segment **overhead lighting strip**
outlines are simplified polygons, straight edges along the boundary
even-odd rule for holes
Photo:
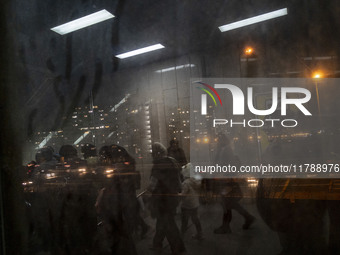
[[[85,131],[87,132],[83,132],[85,133],[79,137],[74,143],[74,145],[76,145],[80,143],[90,132],[89,131]]]
[[[124,98],[111,109],[110,112],[113,112],[119,108],[117,107],[119,107],[124,103],[125,103],[130,96],[130,94],[127,94]]]
[[[221,26],[219,28],[221,32],[224,32],[232,30],[250,25],[268,20],[287,15],[288,14],[288,10],[287,8],[283,8],[278,10],[260,15],[250,18],[239,21]]]
[[[146,47],[131,51],[117,55],[115,56],[118,58],[123,59],[137,55],[142,54],[153,51],[158,50],[164,48],[166,48],[161,44],[156,44],[154,45],[153,45]]]
[[[44,147],[47,143],[53,136],[53,135],[57,133],[55,132],[50,132],[44,139],[36,148],[36,149],[40,149]]]
[[[180,69],[192,67],[196,67],[195,66],[194,64],[188,64],[184,65],[181,65],[167,68],[163,69],[157,70],[154,72],[159,73],[166,72],[175,70]]]
[[[104,9],[104,10],[99,11],[94,13],[75,20],[69,22],[55,27],[50,29],[53,31],[61,35],[64,35],[75,31],[84,28],[104,21],[115,17],[114,15]]]

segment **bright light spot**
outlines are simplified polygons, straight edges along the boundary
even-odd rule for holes
[[[81,142],[79,141],[81,141],[90,133],[87,131],[77,139],[74,143],[74,145],[79,145],[77,144]]]
[[[253,53],[253,48],[249,47],[248,46],[245,50],[245,54],[248,55],[254,54]]]
[[[191,67],[195,67],[195,65],[193,64],[188,64],[184,65],[181,65],[167,68],[158,70],[154,72],[159,73],[166,72],[175,70],[180,69]]]
[[[53,28],[51,28],[51,30],[61,35],[63,35],[95,24],[115,17],[113,15],[104,9],[95,13],[88,15],[83,17],[64,24]]]
[[[122,59],[130,57],[141,54],[157,50],[164,48],[166,48],[161,44],[157,44],[153,45],[139,49],[131,51],[117,55],[115,56],[118,58]]]
[[[322,72],[321,71],[317,71],[313,73],[312,77],[315,79],[323,78],[324,76]]]
[[[271,19],[286,15],[288,14],[288,12],[287,8],[283,8],[276,11],[275,11],[260,15],[250,18],[239,21],[225,25],[219,27],[220,31],[223,32],[224,32],[242,27],[257,23]]]

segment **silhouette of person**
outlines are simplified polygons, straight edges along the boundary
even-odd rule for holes
[[[214,234],[220,234],[231,233],[230,224],[232,217],[232,209],[237,211],[239,213],[245,218],[245,222],[243,225],[243,229],[248,229],[255,219],[255,217],[248,212],[239,204],[239,200],[242,198],[242,193],[240,188],[237,182],[232,179],[221,179],[216,183],[218,186],[218,190],[221,196],[221,202],[223,209],[223,218],[222,225],[218,228],[214,230]],[[219,134],[217,139],[217,153],[215,159],[215,163],[221,165],[221,166],[230,164],[231,165],[236,165],[236,166],[240,164],[238,157],[234,155],[233,151],[230,144],[230,141],[225,134]]]
[[[134,222],[134,214],[136,213],[135,202],[136,198],[135,193],[135,177],[133,173],[135,169],[135,164],[134,160],[127,152],[124,148],[116,145],[112,145],[110,146],[106,146],[100,150],[105,165],[108,165],[114,168],[114,173],[111,178],[108,179],[104,188],[100,190],[95,206],[103,222],[104,227],[111,254],[137,254],[137,252],[132,237],[132,229]]]
[[[151,214],[157,219],[156,226],[156,232],[153,241],[153,245],[152,247],[156,254],[160,254],[162,249],[162,244],[165,237],[166,237],[174,254],[184,254],[186,250],[183,242],[181,238],[180,233],[175,221],[176,208],[179,202],[178,195],[181,191],[180,173],[181,169],[177,163],[173,158],[167,156],[167,150],[161,143],[154,143],[152,146],[153,165],[150,180],[150,185],[148,189],[152,192],[152,210]]]
[[[81,152],[83,153],[83,156],[86,161],[87,166],[93,168],[97,166],[98,162],[97,150],[95,145],[87,143],[88,144],[84,144],[81,148]]]
[[[185,154],[182,148],[179,147],[179,144],[177,140],[173,139],[170,142],[170,146],[167,150],[168,154],[168,156],[173,158],[177,160],[181,167],[187,164],[187,160],[185,156]]]
[[[194,178],[195,177],[190,177],[190,172],[191,164],[189,163],[182,168],[182,173],[184,180],[182,183],[182,197],[181,210],[182,216],[181,218],[182,222],[181,231],[183,235],[187,231],[189,218],[190,218],[196,228],[197,233],[193,237],[194,239],[201,240],[203,239],[202,228],[198,215],[199,199],[199,192],[201,185],[201,181]]]
[[[74,146],[70,145],[62,145],[60,149],[59,150],[59,154],[61,157],[61,162],[66,165],[67,165],[72,168],[75,168],[81,166],[85,166],[86,164],[86,162],[78,157],[78,153],[76,148]]]

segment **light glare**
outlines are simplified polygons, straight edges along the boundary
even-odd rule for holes
[[[225,32],[228,31],[242,27],[257,23],[271,19],[286,15],[288,14],[288,12],[287,8],[283,8],[276,11],[271,12],[246,19],[236,22],[221,26],[219,28],[221,32]]]
[[[324,75],[323,74],[321,71],[317,71],[315,72],[314,72],[312,77],[315,79],[318,79],[323,78]]]
[[[141,54],[156,50],[160,49],[165,48],[162,44],[157,44],[153,45],[139,49],[131,51],[117,55],[115,56],[118,58],[122,59],[130,57]]]
[[[85,133],[84,131],[84,134],[79,137],[74,143],[74,145],[76,145],[82,141],[89,133],[87,130]]]
[[[249,47],[245,49],[245,54],[247,55],[251,55],[253,53],[253,49],[250,47]]]
[[[193,64],[188,64],[184,65],[181,65],[167,68],[158,70],[154,72],[159,73],[166,72],[175,70],[180,69],[191,67],[195,67],[195,65]]]
[[[62,25],[57,26],[53,28],[51,28],[51,30],[61,35],[64,35],[77,30],[81,29],[85,27],[90,26],[95,24],[115,17],[114,15],[104,9],[95,13],[91,14],[75,20],[69,22]]]

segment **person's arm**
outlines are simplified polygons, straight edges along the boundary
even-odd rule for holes
[[[186,165],[187,164],[187,160],[183,149],[180,149],[181,160],[180,164],[181,162],[181,165]]]
[[[185,181],[182,185],[182,192],[181,193],[183,196],[189,194],[189,187],[187,183]]]
[[[158,179],[157,179],[153,176],[150,177],[150,182],[148,187],[147,188],[148,191],[152,193],[156,188],[158,183]]]

